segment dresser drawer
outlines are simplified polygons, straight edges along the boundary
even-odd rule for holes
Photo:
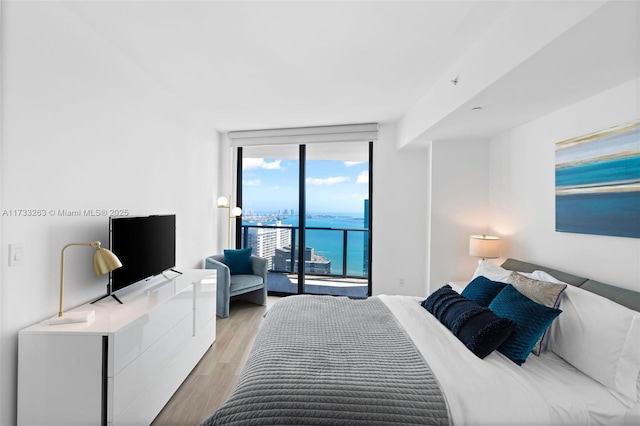
[[[152,345],[141,355],[123,369],[110,380],[110,385],[114,391],[112,412],[114,420],[133,403],[157,377],[162,375],[165,368],[184,348],[189,346],[192,339],[192,331],[193,315],[188,315],[179,323],[161,338]]]
[[[211,283],[203,283],[196,285],[196,290],[197,294],[196,299],[197,302],[196,307],[196,320],[194,326],[194,335],[196,335],[211,321],[215,319],[216,315],[216,284],[215,281]]]
[[[109,368],[108,376],[112,377],[116,375],[124,368],[147,350],[152,345],[164,336],[184,318],[191,315],[193,311],[193,285],[185,290],[133,321],[124,328],[115,333],[110,344]]]

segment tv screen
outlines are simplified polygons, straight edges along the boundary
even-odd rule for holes
[[[114,293],[128,286],[151,277],[175,266],[175,215],[157,215],[155,216],[110,218],[110,249],[120,260],[123,266],[111,272],[111,282],[110,293]]]

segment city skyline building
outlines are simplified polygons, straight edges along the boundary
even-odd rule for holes
[[[305,273],[320,275],[331,275],[331,260],[315,253],[314,247],[306,247],[304,253],[304,267]],[[280,248],[277,248],[273,260],[274,270],[281,272],[291,272],[291,262],[292,260],[291,245]],[[297,260],[298,256],[298,247],[296,246],[293,254],[294,264],[293,273],[298,273],[298,264]]]
[[[252,248],[252,253],[267,260],[267,265],[269,270],[274,269],[273,260],[277,249],[282,247],[291,245],[291,241],[292,225],[283,225],[279,220],[275,226],[283,226],[286,228],[245,228],[247,233],[247,247]]]

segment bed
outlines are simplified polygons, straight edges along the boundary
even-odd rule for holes
[[[444,286],[427,298],[386,295],[357,300],[340,297],[303,295],[284,298],[269,309],[236,387],[227,402],[204,421],[202,425],[314,425],[318,424],[383,425],[511,425],[518,424],[615,425],[640,424],[640,293],[601,283],[553,269],[508,258],[501,266],[481,262],[461,296]],[[498,300],[512,295],[515,287],[519,302],[524,283],[534,290],[556,288],[557,300],[534,306],[550,316],[543,335],[532,333],[526,344],[535,342],[535,352],[518,359],[507,348],[522,332],[521,324],[495,315],[502,307]],[[478,339],[469,318],[478,318],[493,315],[489,329],[494,330],[496,348],[489,350]],[[468,300],[478,300],[472,291],[484,292],[498,284],[503,285],[486,308]],[[474,305],[466,313],[454,318],[448,303],[458,306]],[[531,294],[517,314],[529,308],[536,295]],[[464,330],[474,330],[471,340]]]

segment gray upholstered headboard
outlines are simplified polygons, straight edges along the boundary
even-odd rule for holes
[[[536,270],[542,270],[552,275],[559,280],[597,294],[636,311],[640,311],[640,292],[624,289],[590,279],[577,276],[554,269],[543,266],[508,258],[502,265],[503,268],[514,271],[527,272],[532,272]]]

